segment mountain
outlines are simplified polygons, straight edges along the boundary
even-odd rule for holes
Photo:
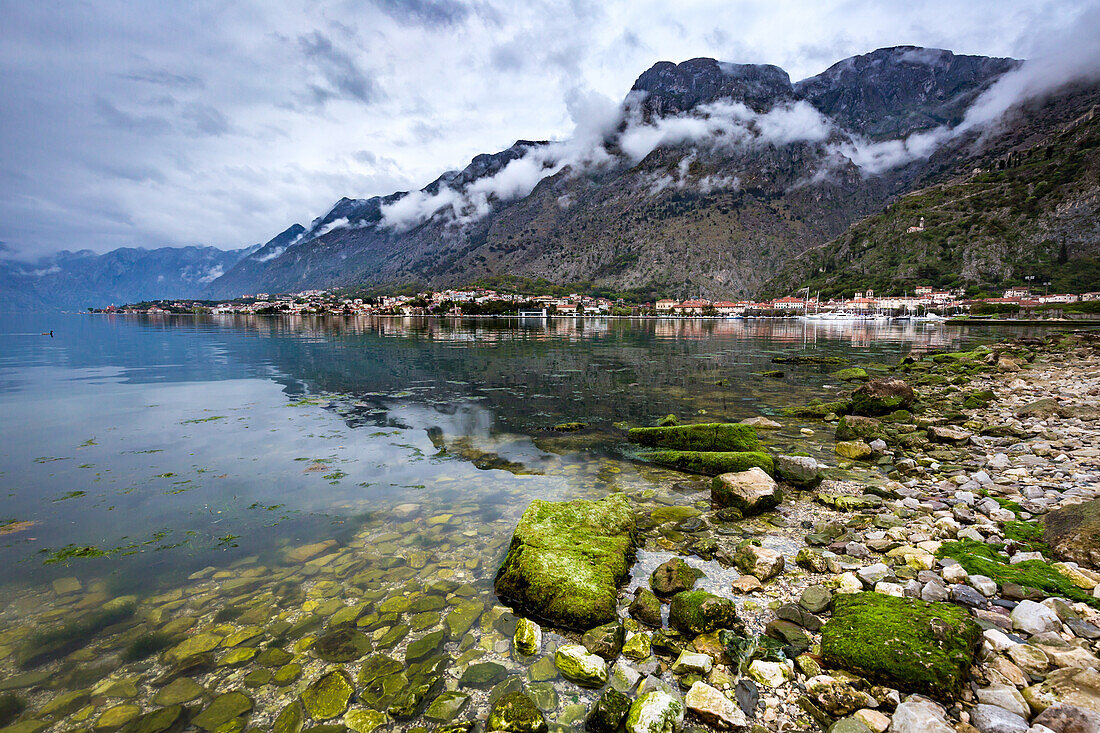
[[[971,159],[969,170],[903,196],[880,212],[856,223],[835,241],[805,252],[782,269],[766,288],[769,294],[785,294],[804,286],[827,297],[872,287],[879,294],[898,294],[924,284],[943,288],[968,287],[974,293],[998,294],[1006,284],[1047,283],[1053,292],[1082,292],[1100,290],[1100,111],[1095,88],[1064,90],[1059,96],[1020,108],[1006,130]]]
[[[498,154],[477,156],[464,170],[447,173],[421,190],[365,199],[343,199],[279,252],[257,253],[211,284],[210,292],[223,297],[258,291],[290,291],[318,287],[419,285],[437,287],[521,277],[677,296],[735,297],[755,294],[796,256],[841,237],[852,224],[878,212],[900,196],[965,170],[988,138],[953,132],[973,103],[999,79],[1021,67],[1017,60],[958,55],[942,50],[898,46],[847,59],[797,84],[780,67],[694,59],[678,64],[659,62],[640,76],[622,103],[618,123],[591,141],[519,142]],[[934,136],[937,144],[916,148],[921,135]]]
[[[100,255],[87,250],[58,252],[30,263],[0,258],[0,311],[39,310],[75,310],[161,298],[196,298],[202,295],[210,283],[229,270],[244,256],[252,252],[255,247],[231,251],[210,247],[189,246],[152,249],[120,248]]]

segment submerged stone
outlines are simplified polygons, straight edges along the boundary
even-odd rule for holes
[[[426,657],[440,649],[446,639],[446,632],[442,630],[430,633],[419,639],[410,643],[406,649],[406,662],[415,661]]]
[[[826,666],[842,668],[878,683],[923,693],[941,699],[950,699],[959,694],[966,680],[981,634],[980,628],[963,608],[948,603],[933,603],[870,592],[837,595],[833,600],[833,616],[822,629],[821,644],[823,661]]]
[[[94,724],[93,728],[98,731],[111,731],[116,730],[141,715],[141,709],[138,705],[128,704],[124,704],[109,708],[102,713]]]
[[[133,720],[122,729],[122,733],[165,733],[179,728],[181,723],[186,716],[186,710],[180,705],[173,705],[149,712]]]
[[[629,500],[621,493],[596,501],[549,502],[536,500],[527,508],[514,533],[508,553],[496,577],[495,588],[501,598],[536,616],[568,628],[584,630],[615,619],[617,588],[627,577],[634,549],[634,516]]]
[[[618,620],[589,630],[582,636],[582,643],[589,652],[597,655],[612,662],[618,656],[622,649],[625,638],[625,628]]]
[[[205,688],[194,680],[188,677],[181,677],[174,680],[160,690],[154,695],[153,700],[156,704],[168,706],[185,703],[198,698],[205,692]]]
[[[343,663],[356,660],[368,653],[371,649],[372,645],[369,638],[363,633],[352,627],[342,625],[318,637],[311,650],[317,656],[325,661],[336,663]]]
[[[507,669],[502,665],[492,662],[483,662],[470,665],[462,674],[459,684],[463,687],[486,688],[491,686],[502,679],[507,675]]]
[[[459,692],[443,692],[430,703],[424,713],[425,718],[434,722],[445,723],[452,721],[463,711],[470,701],[470,696]]]
[[[363,708],[356,708],[348,711],[344,716],[344,720],[348,728],[356,733],[370,733],[379,727],[389,722],[389,718],[385,713],[375,710]]]
[[[501,697],[493,706],[489,714],[486,724],[486,729],[490,731],[503,731],[507,733],[547,733],[548,727],[542,713],[531,699],[522,692],[512,692]]]
[[[310,684],[302,693],[301,699],[306,710],[313,719],[320,721],[328,720],[343,714],[354,691],[351,677],[344,669],[336,669],[320,677]]]
[[[304,706],[299,700],[295,700],[285,706],[276,718],[273,725],[273,733],[299,733],[303,727],[305,716]]]
[[[214,731],[223,725],[250,712],[253,708],[253,702],[251,698],[239,691],[232,691],[218,696],[200,713],[192,720],[192,724],[207,731]]]

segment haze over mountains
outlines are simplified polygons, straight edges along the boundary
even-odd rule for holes
[[[252,252],[227,253],[200,278],[179,276],[160,296],[229,298],[249,293],[355,286],[458,286],[515,277],[600,285],[623,291],[674,296],[736,297],[799,287],[832,267],[836,287],[854,282],[852,266],[878,242],[891,241],[893,277],[945,279],[955,273],[955,284],[994,284],[1011,279],[1020,267],[1093,261],[1100,252],[1097,180],[1087,152],[1091,140],[1089,110],[1100,101],[1100,88],[1067,74],[1039,76],[1032,65],[1011,59],[956,55],[948,51],[905,46],[883,49],[840,61],[819,75],[794,83],[778,66],[726,64],[710,58],[658,63],[640,76],[618,110],[593,109],[582,116],[574,139],[554,142],[521,140],[499,153],[479,155],[463,170],[447,172],[421,190],[365,199],[344,198],[306,227],[294,225]],[[892,206],[899,215],[854,247],[849,227],[928,187],[955,185],[982,170],[1006,170],[1006,161],[1024,159],[1050,147],[1045,186],[1030,182],[988,190],[981,211],[1006,212],[984,223],[973,220],[974,212],[935,215],[952,233],[920,250],[921,267],[909,267],[894,231],[913,225],[921,207]],[[1025,227],[1019,209],[1030,195],[1029,211],[1050,214],[1032,233],[1008,238],[994,234],[1008,220]],[[981,231],[984,238],[960,273],[949,272],[960,248]],[[1074,124],[1086,159],[1066,159],[1073,146],[1053,142]],[[117,300],[104,294],[95,304]]]

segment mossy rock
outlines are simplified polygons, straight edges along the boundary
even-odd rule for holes
[[[1069,562],[1075,562],[1087,568],[1100,569],[1100,498],[1090,501],[1061,507],[1043,516],[1044,539],[1058,559]]]
[[[302,730],[305,718],[305,712],[302,703],[298,700],[294,700],[283,708],[275,720],[272,729],[274,733],[298,733]]]
[[[715,476],[725,473],[740,472],[757,466],[771,475],[774,471],[774,463],[771,456],[763,452],[686,451],[674,450],[667,450],[641,454],[641,458],[656,464],[671,467],[687,472]]]
[[[493,706],[489,714],[486,724],[486,729],[490,731],[505,731],[505,733],[547,733],[548,727],[542,713],[534,702],[528,696],[521,692],[513,692],[502,696]]]
[[[857,415],[841,416],[837,424],[835,435],[836,441],[848,441],[856,439],[872,440],[877,439],[886,439],[887,435],[883,425],[878,419]]]
[[[588,423],[584,422],[564,422],[553,425],[550,429],[556,432],[577,432],[583,430],[588,427]]]
[[[442,646],[446,639],[447,632],[443,630],[439,630],[428,634],[423,637],[412,642],[406,647],[406,662],[409,663],[426,657],[439,650]]]
[[[981,635],[981,629],[970,617],[966,609],[948,603],[933,603],[870,592],[836,596],[833,601],[833,617],[823,626],[821,638],[822,660],[826,667],[838,667],[862,676],[873,682],[891,686],[907,692],[918,692],[942,700],[953,700],[963,690]]]
[[[232,691],[218,696],[200,713],[192,720],[192,724],[204,730],[213,731],[235,719],[249,713],[253,708],[253,701],[250,697],[239,691]]]
[[[900,409],[907,409],[914,403],[916,396],[912,388],[903,380],[895,378],[873,380],[857,388],[853,393],[851,399],[852,411],[859,415],[872,416],[885,415]]]
[[[650,586],[656,594],[663,596],[670,596],[683,591],[692,589],[698,578],[694,569],[685,562],[682,558],[674,557],[655,568],[649,579]]]
[[[851,400],[845,400],[826,402],[815,400],[805,405],[788,407],[782,410],[783,414],[798,417],[821,419],[830,414],[842,415],[851,412]]]
[[[844,369],[832,373],[834,377],[842,381],[848,382],[857,381],[869,381],[869,376],[867,371],[859,367],[853,367]]]
[[[648,447],[658,447],[679,450],[702,451],[754,451],[761,445],[755,430],[752,426],[733,423],[709,423],[707,424],[683,425],[663,427],[633,428],[628,433],[630,441]]]
[[[355,690],[351,676],[344,669],[335,669],[312,682],[302,693],[301,698],[305,709],[314,720],[321,721],[329,720],[343,714],[347,707],[350,699]]]
[[[513,535],[508,553],[496,576],[495,590],[502,599],[520,608],[527,615],[569,628],[584,630],[612,621],[616,616],[617,588],[628,576],[635,545],[635,519],[630,501],[621,493],[596,501],[578,500],[567,502],[533,501],[524,513]]]
[[[719,629],[738,630],[743,628],[743,624],[738,617],[736,607],[732,601],[701,590],[679,592],[672,598],[669,613],[669,625],[682,632],[696,635],[708,633]]]

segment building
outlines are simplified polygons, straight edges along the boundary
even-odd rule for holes
[[[784,310],[805,310],[806,301],[802,299],[789,296],[774,300],[772,304],[774,308]]]
[[[921,216],[918,225],[909,227],[906,231],[908,233],[917,233],[925,231],[925,217]]]
[[[1017,286],[1010,288],[1003,293],[1003,298],[1007,299],[1016,298],[1026,298],[1030,296],[1030,288]]]
[[[677,305],[677,301],[670,299],[663,299],[656,301],[655,310],[662,312],[667,312],[672,310]]]

